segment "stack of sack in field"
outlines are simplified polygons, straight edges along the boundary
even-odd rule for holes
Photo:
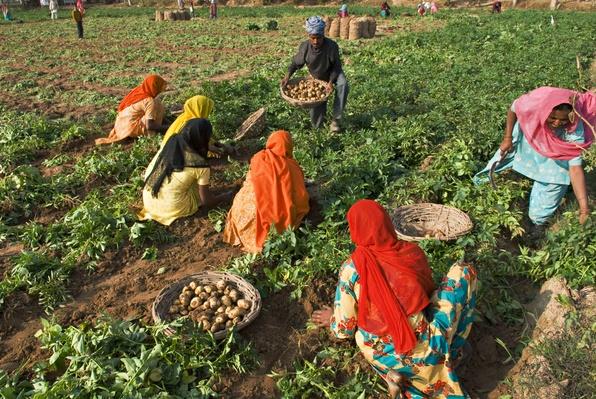
[[[376,31],[376,21],[374,17],[370,16],[356,17],[349,16],[347,17],[340,17],[333,19],[329,17],[325,17],[324,20],[326,24],[325,35],[332,38],[339,38],[351,40],[356,40],[362,38],[374,38]]]
[[[155,10],[155,21],[173,21],[190,20],[191,18],[190,12],[187,10],[164,10],[166,11],[159,10]]]

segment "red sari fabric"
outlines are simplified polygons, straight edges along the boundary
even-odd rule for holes
[[[165,89],[167,84],[165,80],[158,75],[148,75],[141,84],[128,93],[119,104],[118,111],[119,112],[131,105],[150,97],[154,98]]]
[[[422,310],[430,303],[429,298],[435,287],[425,254],[416,244],[398,240],[391,219],[381,205],[371,200],[359,200],[351,207],[347,215],[351,238],[357,248],[351,255],[360,279],[360,291],[358,301],[358,326],[371,333],[378,335],[391,335],[396,353],[407,353],[415,347],[417,340],[408,320],[409,316]]]

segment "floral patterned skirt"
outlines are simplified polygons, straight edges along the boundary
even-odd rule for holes
[[[402,398],[444,398],[455,399],[468,397],[461,388],[458,378],[454,371],[453,362],[462,355],[463,347],[471,330],[476,302],[477,277],[473,267],[465,264],[454,264],[431,298],[431,303],[425,310],[415,330],[419,342],[409,354],[396,354],[390,336],[378,337],[359,328],[356,334],[356,340],[364,356],[378,373],[384,378],[390,369],[397,371],[402,377]]]

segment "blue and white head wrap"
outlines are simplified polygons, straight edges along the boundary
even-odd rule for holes
[[[306,20],[305,25],[306,32],[310,35],[320,35],[320,36],[324,35],[325,27],[325,23],[320,16],[311,16]]]

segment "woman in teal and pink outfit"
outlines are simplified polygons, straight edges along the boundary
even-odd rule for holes
[[[351,238],[356,247],[351,257],[341,266],[333,309],[327,307],[314,312],[312,318],[317,325],[329,328],[338,339],[354,339],[363,356],[387,383],[391,398],[427,399],[434,398],[464,399],[468,397],[460,385],[455,369],[460,358],[474,319],[477,281],[475,269],[467,264],[454,264],[436,289],[426,256],[417,244],[398,240],[389,216],[381,205],[371,200],[359,200],[351,207],[347,215]]]
[[[596,95],[590,92],[581,93],[566,89],[549,87],[541,87],[523,95],[514,101],[508,112],[505,134],[499,149],[484,169],[474,177],[474,182],[478,184],[486,181],[492,165],[503,157],[494,171],[499,172],[510,168],[535,181],[530,195],[528,214],[537,231],[541,230],[556,210],[571,184],[580,209],[579,223],[583,225],[590,213],[584,173],[582,165],[582,154],[593,142],[593,127],[596,120]]]

